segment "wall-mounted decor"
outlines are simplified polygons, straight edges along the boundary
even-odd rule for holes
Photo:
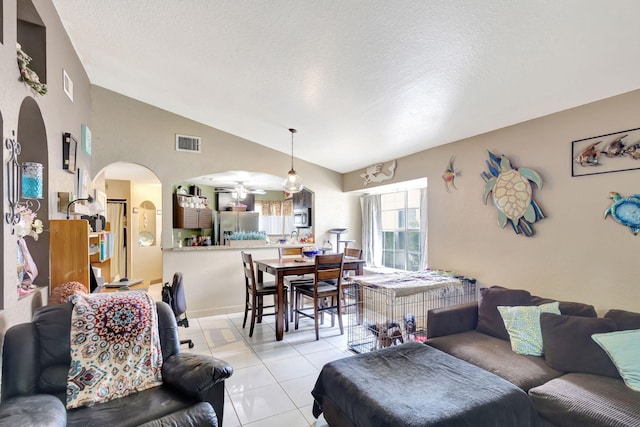
[[[387,173],[382,173],[383,169],[384,163],[380,163],[367,167],[365,172],[359,176],[364,179],[364,184],[365,186],[370,183],[377,183],[385,181],[393,178],[395,173],[396,165],[396,160],[393,160],[384,170],[389,172]]]
[[[66,71],[66,70],[63,69],[63,88],[64,92],[71,101],[73,102],[73,82]]]
[[[488,151],[489,158],[486,162],[489,172],[482,172],[481,176],[486,182],[483,195],[485,205],[491,192],[493,201],[498,213],[498,223],[503,229],[509,221],[517,234],[523,233],[527,237],[534,235],[533,224],[546,216],[533,198],[533,190],[530,182],[535,183],[540,190],[542,186],[542,177],[536,172],[527,168],[514,169],[509,159],[505,156],[497,156]]]
[[[63,169],[70,173],[74,173],[75,175],[76,169],[77,141],[70,133],[63,133]]]
[[[21,191],[23,199],[30,199],[37,200],[43,198],[43,166],[41,163],[31,162],[22,162],[21,181]]]
[[[628,227],[633,234],[636,235],[640,232],[640,194],[636,194],[628,197],[622,197],[618,192],[611,192],[609,197],[613,202],[611,206],[604,211],[604,216],[605,220],[609,215],[616,221],[622,225]]]
[[[90,180],[88,171],[86,169],[82,169],[78,168],[77,171],[77,184],[76,192],[78,199],[86,199],[89,195],[89,184]]]
[[[454,163],[455,157],[451,155],[448,165],[443,174],[442,178],[444,181],[447,192],[451,192],[450,186],[457,190],[457,188],[454,183],[455,177],[459,175],[459,171],[455,171],[454,167]]]
[[[82,147],[83,151],[89,155],[91,155],[92,145],[92,136],[90,128],[87,125],[83,124],[81,126],[81,135]]]
[[[7,162],[7,196],[9,204],[9,212],[5,214],[5,220],[7,224],[11,226],[11,234],[14,234],[15,230],[15,226],[21,219],[20,215],[17,211],[20,195],[20,183],[19,179],[20,173],[20,166],[18,162],[18,156],[21,152],[21,146],[15,137],[15,130],[13,130],[11,138],[5,138],[5,146],[9,151],[9,159]]]
[[[28,66],[32,59],[21,47],[20,43],[16,43],[17,55],[17,61],[20,74],[20,78],[19,79],[29,86],[36,93],[42,95],[47,94],[47,84],[40,82],[39,76],[30,68]]]
[[[572,141],[572,177],[640,169],[640,128],[628,130]]]

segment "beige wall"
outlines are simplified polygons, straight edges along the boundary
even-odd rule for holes
[[[46,27],[47,59],[47,77],[48,93],[44,96],[36,95],[23,83],[18,80],[18,70],[16,62],[17,0],[3,0],[4,43],[0,47],[0,114],[2,118],[2,133],[3,139],[10,136],[12,130],[17,130],[20,106],[25,98],[32,97],[38,105],[43,119],[47,137],[49,166],[44,172],[46,176],[49,202],[48,207],[50,218],[64,218],[65,214],[57,212],[56,192],[74,192],[74,175],[68,173],[62,169],[62,132],[71,132],[79,141],[81,124],[90,124],[90,88],[87,76],[66,34],[51,2],[44,0],[33,2]],[[34,310],[46,302],[48,290],[48,278],[39,276],[35,282],[43,287],[33,294],[18,300],[16,292],[16,239],[3,219],[1,228],[3,240],[2,262],[4,307],[0,312],[0,335],[13,324],[29,321]],[[74,101],[70,101],[63,92],[62,83],[63,67],[74,82]],[[2,191],[3,213],[8,211],[5,180],[8,156],[8,151],[3,149]],[[90,167],[88,157],[79,149],[79,167],[86,168]]]
[[[152,284],[162,282],[162,259],[161,240],[163,218],[165,215],[161,208],[162,204],[162,186],[159,184],[150,184],[132,183],[131,190],[131,204],[132,208],[138,208],[137,212],[133,211],[132,215],[129,218],[129,227],[131,239],[131,278],[139,279],[140,278],[145,280]],[[143,212],[141,204],[146,201],[151,202],[156,206],[155,219],[155,232],[156,242],[153,246],[141,247],[139,244],[139,234],[141,230],[141,224]],[[172,219],[172,210],[168,210],[166,214],[168,220]],[[147,210],[149,221],[154,213]],[[161,211],[159,215],[157,211]]]
[[[510,287],[527,289],[539,295],[594,304],[600,312],[610,308],[617,308],[640,311],[640,280],[637,275],[640,262],[640,238],[611,219],[603,220],[603,212],[610,206],[609,193],[615,191],[623,195],[640,194],[640,170],[578,177],[571,177],[571,141],[640,127],[640,91],[636,91],[530,121],[398,159],[395,182],[427,176],[429,184],[429,263],[430,267],[451,269],[476,278],[483,284],[498,284]],[[540,173],[544,182],[542,190],[534,190],[534,197],[548,216],[534,225],[536,236],[529,238],[515,234],[510,227],[501,230],[497,225],[496,208],[482,204],[484,182],[479,174],[486,169],[487,149],[507,155],[516,167],[528,167]],[[455,168],[462,173],[456,180],[458,191],[446,192],[441,176],[451,155],[455,156]],[[344,176],[345,190],[362,189],[361,169]]]
[[[175,185],[197,176],[231,170],[246,170],[267,173],[284,177],[290,166],[288,155],[182,117],[102,88],[94,86],[92,90],[92,126],[94,145],[93,168],[97,171],[114,162],[125,161],[139,164],[148,168],[158,176],[162,185],[162,246],[172,248],[172,194]],[[347,237],[359,240],[360,231],[359,197],[342,191],[342,175],[316,165],[295,159],[295,168],[302,177],[306,186],[315,193],[314,227],[317,241],[321,242],[331,237],[327,232],[330,228],[345,227],[353,231]],[[198,154],[175,151],[175,133],[202,137],[202,152]],[[287,138],[287,125],[283,125],[283,138]],[[172,279],[165,274],[164,281]]]

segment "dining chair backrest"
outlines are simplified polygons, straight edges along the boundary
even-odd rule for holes
[[[345,248],[344,251],[345,256],[348,257],[358,259],[362,259],[362,249],[352,248]]]
[[[241,253],[242,257],[244,274],[245,278],[245,283],[248,289],[249,288],[253,287],[255,283],[255,275],[253,262],[251,253],[245,253],[243,250]]]
[[[301,247],[280,247],[278,248],[279,252],[279,258],[282,259],[283,257],[287,257],[302,256],[303,252],[303,248]]]
[[[339,289],[341,282],[343,273],[344,253],[335,254],[315,255],[315,283],[317,284],[323,281],[334,281]]]

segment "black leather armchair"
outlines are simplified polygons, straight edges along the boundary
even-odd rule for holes
[[[71,363],[69,338],[72,304],[68,303],[44,307],[37,310],[31,323],[20,324],[12,327],[6,333],[3,347],[2,380],[0,411],[0,426],[159,426],[171,425],[200,426],[222,426],[224,402],[224,380],[232,375],[234,369],[222,360],[197,354],[181,353],[175,317],[170,307],[165,302],[157,302],[159,331],[164,363],[162,369],[163,385],[118,399],[88,407],[66,410],[66,378]]]

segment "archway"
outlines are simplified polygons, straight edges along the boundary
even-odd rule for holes
[[[112,279],[127,277],[133,279],[142,279],[151,284],[162,282],[162,257],[161,246],[155,242],[161,242],[162,224],[162,209],[150,209],[149,206],[162,207],[162,185],[155,173],[146,167],[138,164],[123,162],[116,162],[105,167],[94,179],[94,187],[104,188],[106,217],[110,230],[114,235],[114,256],[111,263],[111,271]],[[153,244],[150,244],[149,236],[153,236]]]

